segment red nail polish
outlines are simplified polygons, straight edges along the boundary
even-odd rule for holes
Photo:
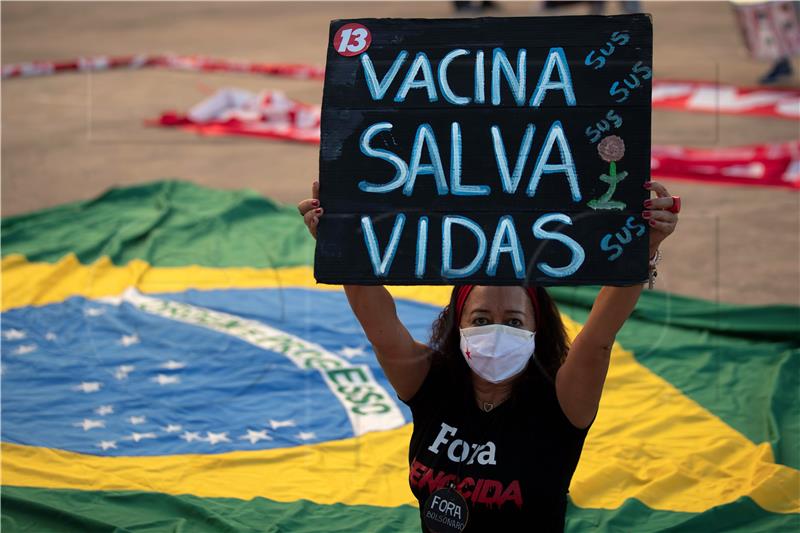
[[[643,217],[643,218],[647,219],[651,217],[651,212],[647,211],[643,211],[642,215]]]
[[[649,182],[645,182],[643,185],[644,188],[649,189],[651,185],[651,182],[647,181]]]
[[[321,208],[317,208],[316,210],[315,208],[315,213],[319,213],[318,214],[322,212],[322,209]]]
[[[319,205],[319,201],[317,200],[312,200],[312,206],[316,206],[315,207]]]
[[[648,200],[650,199],[644,201],[644,207],[649,208],[652,206],[652,200]]]
[[[656,221],[651,219],[649,222],[649,223],[651,226],[655,226],[656,225]]]

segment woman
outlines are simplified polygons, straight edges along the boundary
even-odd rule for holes
[[[410,486],[419,502],[423,531],[564,531],[568,487],[576,467],[586,435],[595,418],[616,335],[638,300],[643,286],[602,287],[583,328],[570,345],[555,304],[543,287],[464,286],[454,287],[450,301],[434,324],[432,337],[427,345],[412,338],[397,316],[393,299],[383,286],[344,286],[348,301],[372,345],[381,366],[400,399],[410,407],[414,423],[409,452]],[[655,181],[644,185],[658,196],[645,202],[642,217],[649,221],[651,270],[658,256],[658,246],[676,227],[680,201]],[[313,237],[324,211],[318,200],[318,182],[314,182],[312,197],[297,204]]]

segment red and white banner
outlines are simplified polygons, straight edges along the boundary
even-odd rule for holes
[[[654,109],[669,109],[696,112],[742,115],[755,115],[796,120],[800,120],[800,89],[778,89],[748,88],[705,82],[655,80],[652,89],[652,104]]]
[[[112,69],[134,69],[146,67],[153,67],[210,72],[220,71],[249,73],[298,79],[322,79],[324,75],[324,68],[298,64],[260,63],[255,62],[217,59],[204,56],[168,54],[150,55],[138,55],[112,57],[108,56],[81,57],[73,60],[59,61],[41,61],[4,65],[2,69],[2,79],[46,75],[62,72],[75,71],[100,71]]]
[[[769,89],[740,87],[709,82],[654,80],[652,91],[653,108],[668,109],[696,112],[764,116],[796,120],[800,120],[800,89]],[[196,55],[165,54],[161,55],[137,55],[116,57],[104,56],[89,57],[59,62],[44,61],[5,65],[2,68],[2,78],[28,77],[70,71],[98,71],[112,69],[131,69],[147,67],[154,67],[207,72],[238,72],[303,79],[322,80],[324,76],[324,68],[298,64],[281,64],[217,59]]]
[[[320,143],[319,107],[295,101],[278,91],[252,92],[226,87],[194,107],[186,114],[172,111],[164,113],[157,119],[144,121],[148,125],[177,127],[206,135],[243,135],[282,139],[310,143]],[[656,176],[696,180],[708,182],[800,188],[800,140],[781,144],[728,148],[699,149],[665,146],[652,148],[652,173]],[[653,108],[712,113],[762,116],[800,121],[800,90],[748,88],[706,82],[654,80],[652,94]],[[167,55],[138,55],[117,57],[99,56],[60,62],[36,62],[6,65],[2,67],[2,78],[26,77],[68,71],[98,71],[110,69],[155,67],[208,72],[215,71],[242,72],[266,75],[318,80],[324,77],[324,69],[307,65],[260,63],[214,59],[205,56]]]
[[[191,108],[186,115],[171,111],[163,113],[158,119],[145,121],[146,125],[177,127],[204,135],[241,135],[283,139],[311,143],[320,143],[320,108],[290,99],[283,92],[265,90],[257,93],[235,88],[226,88],[218,91],[208,98]]]
[[[150,125],[178,127],[206,135],[243,135],[265,137],[310,143],[320,143],[320,107],[294,101],[278,91],[264,91],[257,93],[235,88],[227,88],[218,91],[193,107],[184,115],[174,112],[163,113],[158,120],[145,121]],[[651,159],[652,174],[659,177],[685,179],[704,182],[786,187],[800,190],[800,140],[787,143],[726,148],[695,149],[676,146],[652,146]]]
[[[675,146],[653,146],[651,150],[651,172],[653,176],[715,183],[785,187],[800,190],[800,141],[791,141],[786,143],[723,148],[698,149]]]

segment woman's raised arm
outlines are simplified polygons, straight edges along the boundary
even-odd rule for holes
[[[366,286],[346,285],[344,289],[351,307],[373,347],[380,365],[401,400],[408,400],[418,391],[430,367],[430,349],[413,338],[397,316],[394,300],[384,286]]]
[[[380,365],[401,400],[407,400],[415,395],[425,378],[430,367],[430,350],[426,345],[415,340],[402,323],[397,315],[395,303],[390,293],[382,286],[345,285],[344,289],[351,308],[362,327],[376,354]],[[312,187],[312,198],[299,202],[298,208],[311,234],[315,239],[319,220],[324,212],[318,199],[319,183],[315,181]]]
[[[565,414],[574,426],[581,428],[588,426],[597,411],[610,361],[611,350],[616,336],[635,307],[642,290],[641,285],[626,287],[604,286],[596,298],[586,323],[574,340],[567,357],[556,375],[556,390],[559,402]],[[650,238],[650,258],[654,256],[661,242],[674,231],[678,219],[674,201],[664,186],[655,181],[645,185],[656,193],[657,198],[645,201],[643,217],[648,220],[651,227]]]

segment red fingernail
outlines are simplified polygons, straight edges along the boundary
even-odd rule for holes
[[[647,219],[651,217],[651,212],[649,211],[643,211],[642,215],[643,217],[643,218]]]
[[[649,189],[651,185],[651,182],[647,181],[649,182],[645,182],[643,185],[644,188]]]
[[[652,200],[648,200],[650,199],[644,201],[644,207],[649,208],[652,206]]]
[[[649,223],[651,226],[655,226],[656,225],[656,221],[652,219],[649,222]]]
[[[322,210],[321,208],[317,208],[316,210],[315,208],[315,212],[319,214],[320,212],[321,214]]]
[[[319,205],[319,201],[317,200],[312,200],[312,205],[316,207],[317,206]]]

